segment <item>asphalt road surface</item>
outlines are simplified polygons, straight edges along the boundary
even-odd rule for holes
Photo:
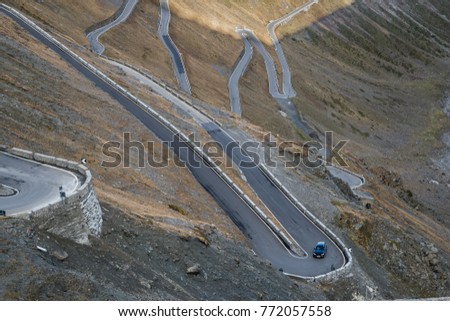
[[[278,189],[266,175],[259,166],[256,166],[255,160],[240,148],[232,148],[238,145],[229,134],[213,122],[202,125],[215,141],[226,147],[226,154],[236,164],[240,164],[239,168],[245,176],[248,183],[260,198],[266,206],[275,216],[288,232],[305,251],[309,255],[318,241],[323,240],[329,243],[327,257],[319,262],[310,256],[304,259],[302,266],[307,266],[311,269],[303,272],[308,276],[312,276],[330,271],[332,266],[337,269],[345,264],[345,259],[340,249],[292,203],[282,191]]]
[[[250,43],[246,38],[245,30],[238,28],[236,30],[240,35],[244,43],[244,47],[243,51],[240,56],[234,69],[229,78],[228,84],[231,109],[233,113],[240,115],[242,114],[240,98],[239,87],[239,81],[242,76],[246,71],[251,60],[253,55],[253,48]]]
[[[253,56],[253,45],[263,58],[268,76],[269,86],[269,92],[273,98],[284,99],[289,97],[280,92],[277,71],[273,59],[264,46],[254,33],[250,30],[241,28],[236,28],[236,31],[240,36],[244,43],[244,49],[237,62],[234,69],[229,78],[228,82],[231,111],[236,114],[240,115],[242,114],[239,89],[239,81],[246,71],[249,64]]]
[[[256,167],[248,169],[241,165],[241,169],[251,187],[255,190],[265,203],[283,224],[287,230],[305,249],[308,254],[310,250],[315,244],[315,240],[320,239],[327,240],[323,233],[318,233],[314,234],[310,232],[318,229],[286,199],[283,193],[277,189],[261,170],[260,168]],[[128,76],[137,78],[139,82],[150,87],[152,91],[157,93],[191,116],[194,120],[208,132],[214,140],[224,146],[237,146],[232,137],[222,128],[198,111],[184,102],[151,79],[142,75],[134,70],[115,62],[110,63],[121,68]],[[340,267],[342,263],[339,253],[340,249],[330,249],[330,255],[335,250],[334,257],[336,262],[325,262],[328,258],[324,260],[324,269],[331,268],[331,264],[336,268]],[[250,162],[254,161],[238,149],[234,150],[235,154],[228,153],[233,156],[234,160],[238,165],[241,161]],[[328,244],[332,242],[328,240]],[[308,232],[304,233],[305,229]]]
[[[102,34],[106,32],[115,26],[125,21],[129,17],[138,1],[139,0],[127,0],[125,7],[122,12],[117,18],[106,25],[95,30],[87,34],[87,38],[90,44],[91,50],[95,53],[99,55],[103,54],[104,50],[105,50],[104,46],[100,43],[99,38]]]
[[[254,168],[247,168],[244,166],[240,166],[241,170],[246,177],[248,183],[261,198],[268,207],[276,216],[286,229],[305,249],[307,253],[310,253],[310,249],[315,246],[315,239],[328,239],[321,232],[314,235],[310,232],[305,233],[303,238],[304,229],[313,231],[317,229],[293,204],[289,202],[281,191],[276,188],[260,168],[254,165]],[[207,131],[214,140],[224,146],[237,146],[235,141],[227,132],[227,131],[213,122],[207,117],[171,93],[166,89],[149,78],[144,76],[132,69],[119,63],[108,61],[113,65],[120,67],[130,77],[134,77],[138,79],[140,83],[149,86],[151,90],[159,94],[179,108],[183,110],[183,113],[189,114],[195,121]],[[233,155],[230,151],[227,156],[232,156],[235,163],[238,164],[242,161],[249,163],[254,163],[254,160],[247,156],[238,148],[236,148]],[[340,265],[340,257],[336,255],[336,263],[332,263],[337,269]],[[334,250],[330,249],[330,253]]]
[[[160,14],[158,30],[158,34],[161,40],[167,49],[171,57],[173,63],[174,69],[176,76],[180,89],[189,94],[191,94],[191,88],[185,68],[182,56],[169,34],[169,28],[171,16],[170,12],[169,1],[167,0],[160,0]]]
[[[256,48],[263,58],[268,76],[269,86],[269,92],[273,98],[280,100],[286,100],[295,96],[296,94],[292,84],[291,73],[285,55],[276,35],[275,31],[278,26],[288,21],[298,14],[309,9],[314,4],[318,3],[318,0],[310,0],[305,4],[297,8],[290,13],[276,20],[271,21],[267,27],[282,69],[281,90],[280,89],[278,77],[275,65],[273,59],[262,43],[254,33],[250,30],[241,28],[237,28],[235,32],[239,33],[244,43],[244,53],[239,57],[238,62],[229,79],[229,91],[231,111],[240,115],[242,114],[239,95],[239,80],[244,74],[253,54],[252,45]]]
[[[243,170],[250,184],[289,232],[308,253],[312,251],[314,244],[318,241],[326,240],[329,245],[329,251],[325,259],[313,259],[311,255],[299,258],[288,251],[280,241],[252,210],[216,173],[210,166],[204,163],[188,144],[180,140],[163,124],[157,119],[142,109],[88,69],[17,17],[0,8],[0,10],[12,18],[39,41],[46,45],[103,91],[107,93],[138,119],[150,130],[173,149],[181,161],[186,163],[188,167],[201,185],[206,189],[231,218],[249,240],[254,251],[261,257],[269,260],[276,268],[281,269],[286,273],[306,277],[317,276],[338,268],[345,264],[345,259],[340,249],[326,237],[324,233],[307,219],[264,175],[258,167]],[[233,139],[212,122],[208,126],[208,131],[218,142],[225,143]],[[245,155],[239,152],[232,156],[235,161],[245,159]]]
[[[281,46],[276,35],[275,31],[278,26],[287,22],[291,19],[296,15],[300,13],[308,10],[313,4],[317,4],[320,0],[310,0],[305,4],[297,8],[288,14],[276,20],[271,21],[268,25],[267,28],[275,49],[277,55],[282,69],[282,73],[283,77],[282,81],[283,85],[283,93],[288,97],[293,97],[296,95],[295,91],[292,86],[290,69]]]
[[[269,91],[273,98],[279,98],[289,98],[281,92],[280,93],[279,84],[276,68],[272,57],[263,44],[252,31],[247,31],[247,38],[255,47],[263,58],[268,76],[269,86]]]
[[[332,166],[326,166],[328,171],[335,177],[339,178],[340,179],[345,182],[353,189],[360,187],[365,183],[363,179],[360,177],[348,171]]]
[[[60,194],[59,187],[62,186],[66,196],[70,196],[76,189],[79,186],[80,182],[76,175],[68,171],[54,167],[12,156],[8,154],[0,152],[0,183],[12,188],[18,192],[11,196],[0,197],[0,210],[4,210],[8,216],[39,209],[60,200]]]

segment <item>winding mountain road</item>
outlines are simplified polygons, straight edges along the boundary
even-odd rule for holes
[[[278,78],[276,69],[274,61],[272,57],[263,44],[253,32],[249,30],[246,30],[247,36],[248,41],[254,46],[263,58],[268,76],[269,86],[269,92],[273,98],[280,99],[287,98],[289,97],[280,91]]]
[[[241,66],[247,66],[252,58],[252,45],[256,48],[264,60],[265,65],[268,77],[269,87],[269,92],[272,97],[276,99],[289,99],[296,95],[292,85],[291,74],[285,55],[276,35],[275,31],[278,26],[287,22],[296,15],[309,9],[313,5],[319,2],[319,0],[310,0],[309,2],[297,8],[290,13],[276,20],[270,21],[267,27],[270,37],[272,41],[282,69],[282,86],[280,92],[278,76],[273,58],[266,49],[262,42],[257,37],[252,30],[240,28],[236,28],[236,32],[240,35],[244,43],[244,54],[240,56],[235,68],[231,74],[229,80],[229,91],[231,111],[237,114],[241,115],[242,113],[239,96],[239,87],[238,83],[240,78],[244,75],[246,69]]]
[[[126,3],[122,11],[118,17],[109,23],[97,29],[92,31],[87,34],[87,38],[90,44],[92,51],[98,55],[102,55],[105,49],[105,47],[100,43],[99,38],[100,36],[115,26],[116,26],[127,20],[130,15],[133,11],[138,1],[139,0],[126,0]]]
[[[331,271],[331,266],[337,269],[345,264],[345,259],[341,250],[314,224],[287,197],[271,180],[246,152],[242,149],[239,142],[235,141],[229,133],[223,128],[184,101],[177,97],[159,84],[135,70],[116,62],[110,61],[110,63],[120,68],[128,77],[137,79],[142,84],[148,86],[154,91],[187,113],[201,126],[209,133],[213,140],[223,146],[228,146],[227,154],[240,169],[245,176],[248,183],[267,207],[276,217],[298,244],[308,252],[312,249],[318,240],[326,240],[329,244],[329,252],[324,260],[317,260],[309,256],[300,258],[289,251],[289,256],[282,255],[277,259],[270,250],[271,244],[259,244],[259,242],[268,243],[269,238],[265,241],[256,238],[251,233],[255,232],[254,228],[260,229],[259,220],[253,213],[253,217],[247,217],[247,214],[237,213],[221,200],[217,201],[230,215],[237,226],[246,228],[244,234],[249,238],[253,248],[257,254],[270,260],[277,268],[282,268],[285,273],[307,277],[311,277]],[[285,259],[284,263],[276,263],[281,257]],[[249,224],[256,224],[250,229]],[[302,269],[301,273],[297,270],[295,269]],[[271,233],[267,228],[266,233]],[[283,253],[287,251],[284,247]],[[265,249],[261,252],[261,247]]]
[[[71,172],[58,168],[46,165],[33,161],[24,159],[0,152],[0,183],[16,191],[15,195],[7,196],[0,196],[0,210],[6,211],[6,215],[11,216],[26,212],[38,210],[47,206],[60,200],[60,192],[59,188],[61,185],[67,197],[73,194],[80,184],[78,177]]]
[[[346,170],[333,166],[326,166],[327,169],[333,176],[338,178],[347,183],[351,189],[355,189],[360,187],[364,185],[366,183],[365,182],[364,178],[353,173],[348,170]]]
[[[13,19],[35,38],[55,52],[64,60],[97,86],[101,90],[107,93],[145,125],[150,130],[173,150],[180,160],[184,162],[198,181],[210,194],[231,218],[249,240],[254,250],[258,255],[271,261],[275,268],[282,269],[284,273],[301,277],[314,277],[342,267],[346,262],[343,252],[334,242],[330,240],[321,229],[309,220],[265,174],[259,166],[241,168],[249,183],[264,203],[273,213],[300,245],[308,251],[312,249],[314,244],[320,240],[328,240],[329,250],[325,259],[319,260],[313,259],[312,256],[298,257],[288,250],[279,239],[255,213],[253,209],[244,201],[218,173],[216,169],[212,167],[183,139],[157,117],[147,111],[123,94],[119,90],[76,59],[58,46],[55,41],[43,36],[43,31],[37,31],[26,19],[0,6],[0,11]],[[227,149],[228,154],[237,165],[242,161],[253,162],[233,139],[222,128],[212,121],[205,121],[202,125],[215,140],[223,146],[235,145],[234,154]]]
[[[169,0],[160,0],[160,10],[158,26],[158,36],[166,48],[172,60],[174,71],[180,89],[190,95],[191,93],[191,88],[181,53],[171,38],[169,32],[169,28],[171,17],[169,2]],[[100,43],[99,38],[100,36],[108,31],[112,28],[126,21],[134,9],[138,1],[139,0],[126,0],[124,6],[120,8],[121,12],[117,17],[105,25],[88,33],[87,38],[90,44],[92,51],[101,56],[106,48]]]
[[[312,5],[319,3],[319,0],[310,0],[305,4],[297,8],[291,12],[284,16],[276,20],[270,21],[267,27],[270,36],[272,41],[282,69],[282,73],[283,77],[282,81],[283,85],[283,91],[284,95],[288,97],[292,97],[296,96],[296,92],[292,86],[292,79],[289,67],[283,50],[276,35],[276,28],[282,24],[286,23],[295,16],[302,12],[309,10]]]
[[[231,111],[236,114],[241,115],[242,113],[240,100],[239,87],[239,80],[246,71],[251,60],[253,56],[253,48],[250,43],[247,39],[247,34],[244,29],[236,28],[236,32],[239,33],[244,43],[244,48],[233,71],[230,76],[228,83],[230,103],[231,107]]]
[[[191,94],[191,88],[189,80],[187,74],[182,56],[180,52],[171,38],[169,34],[169,28],[171,16],[169,4],[169,0],[160,0],[160,16],[158,26],[158,35],[161,40],[167,49],[171,57],[175,73],[180,89],[188,94]]]

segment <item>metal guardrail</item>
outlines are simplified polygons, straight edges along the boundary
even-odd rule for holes
[[[308,219],[328,236],[342,251],[347,262],[340,268],[328,273],[314,277],[307,278],[302,276],[303,279],[312,279],[316,280],[320,279],[324,279],[332,275],[334,276],[346,273],[350,269],[353,264],[353,259],[348,249],[340,238],[327,227],[316,217],[288,191],[284,185],[268,170],[266,166],[260,164],[260,168],[263,172],[272,182],[276,187],[280,189],[297,208],[300,212],[304,214]],[[293,276],[295,277],[295,275],[290,275],[286,273],[286,275]]]
[[[166,85],[160,82],[154,77],[150,75],[136,67],[125,62],[120,61],[115,59],[104,56],[102,58],[121,64],[140,73],[156,84],[162,87],[170,93],[196,110],[216,124],[220,127],[222,127],[222,124],[191,102],[181,95],[176,92]],[[237,194],[241,195],[246,202],[254,211],[277,235],[283,242],[286,245],[291,249],[294,245],[290,238],[275,225],[273,221],[268,218],[258,206],[252,201],[250,199],[239,187],[235,186],[235,190]],[[234,184],[230,178],[219,168],[217,168],[221,171],[221,175],[229,185]],[[189,138],[180,132],[184,140],[189,141]],[[179,131],[173,125],[169,123],[171,127],[174,131]],[[198,146],[195,146],[196,149],[199,149]]]
[[[106,19],[97,23],[85,30],[86,36],[90,44],[91,50],[95,53],[100,54],[104,52],[105,46],[100,42],[99,37],[106,32],[115,26],[127,20],[133,11],[138,1],[139,0],[125,0],[121,6],[113,15]]]
[[[171,94],[191,107],[209,119],[217,125],[222,127],[222,123],[204,111],[199,107],[192,102],[192,100],[183,95],[182,95],[172,88],[165,83],[144,71],[139,68],[128,63],[123,61],[102,55],[101,57],[106,60],[112,61],[112,62],[120,64],[129,68],[139,73],[167,91]]]
[[[326,233],[338,246],[344,253],[347,263],[345,266],[330,273],[336,274],[338,273],[347,271],[352,264],[352,256],[342,241],[330,230],[299,202],[263,164],[260,168],[261,168],[266,175],[290,200],[294,205],[318,227]],[[221,123],[216,120],[199,108],[174,91],[166,85],[157,81],[155,78],[143,71],[127,63],[123,62],[107,57],[102,57],[104,58],[124,65],[140,73],[162,87],[193,108],[200,112],[221,127],[222,127]],[[285,243],[292,247],[292,241],[281,231],[278,228],[245,194],[244,199],[255,211],[261,219],[271,225],[273,230],[281,237]],[[226,182],[230,184],[232,182],[227,175],[223,173]],[[239,187],[236,186],[236,190],[238,194],[243,194]],[[321,278],[321,276],[313,278],[316,279]]]
[[[80,63],[105,81],[121,93],[130,99],[143,109],[153,116],[162,124],[167,128],[175,135],[177,135],[215,171],[218,176],[222,178],[245,203],[252,209],[255,214],[263,220],[266,224],[280,239],[284,244],[290,247],[292,243],[279,229],[253,202],[250,203],[246,200],[250,200],[248,196],[220,169],[208,155],[204,153],[202,149],[197,146],[184,134],[180,130],[161,115],[132,94],[124,88],[116,83],[102,72],[77,55],[53,37],[49,35],[32,21],[16,10],[4,4],[0,4],[0,6],[16,16],[25,22],[36,31],[38,32],[62,50],[74,58]],[[90,171],[86,172],[90,177]]]
[[[62,158],[58,158],[22,149],[16,148],[9,148],[5,147],[3,151],[12,155],[22,158],[53,166],[59,168],[75,171],[82,175],[85,179],[81,185],[77,187],[75,191],[69,195],[65,195],[64,200],[62,197],[58,200],[54,202],[47,204],[44,208],[56,205],[63,202],[68,199],[77,199],[81,195],[85,195],[88,191],[92,181],[92,176],[90,170],[85,166],[76,162],[68,160]],[[18,217],[33,215],[41,210],[34,211],[29,211],[18,213],[13,216]]]
[[[125,9],[127,4],[127,1],[124,1],[117,11],[111,16],[90,26],[87,28],[86,28],[84,32],[86,36],[93,32],[94,31],[105,26],[118,18],[122,13]]]
[[[188,77],[186,68],[182,54],[170,36],[169,32],[165,35],[161,31],[163,27],[162,22],[162,15],[163,5],[167,7],[167,16],[168,14],[167,23],[167,29],[169,29],[171,17],[171,13],[170,9],[169,0],[160,0],[160,14],[158,22],[158,34],[161,41],[169,52],[169,53],[172,58],[172,62],[174,70],[180,89],[191,95],[192,90],[190,82]],[[178,58],[182,66],[184,73],[179,73],[176,61]],[[166,36],[171,45],[167,44],[163,37]],[[183,74],[184,76],[184,81],[188,88],[183,88]],[[169,47],[172,46],[176,53],[173,52]]]
[[[359,178],[361,180],[361,184],[357,186],[351,187],[351,189],[356,189],[364,185],[365,185],[366,181],[364,177],[365,176],[363,176],[352,171],[348,169],[341,166],[332,165],[336,168],[349,174]]]
[[[157,119],[175,135],[177,135],[212,168],[235,193],[252,209],[255,214],[263,220],[275,234],[279,237],[282,242],[288,246],[293,244],[253,202],[248,202],[249,198],[214,162],[202,149],[197,146],[184,134],[175,126],[157,112],[143,102],[92,65],[69,49],[68,48],[46,32],[31,20],[17,10],[0,2],[0,6],[26,23],[32,28],[80,63],[96,75],[114,88],[137,104],[141,108],[146,111]],[[264,165],[260,167],[270,180],[294,203],[296,207],[312,221],[316,226],[327,234],[342,250],[348,262],[342,267],[332,272],[312,278],[295,275],[285,274],[287,275],[304,279],[321,279],[331,275],[347,271],[352,265],[352,256],[341,240],[300,203],[278,180]],[[216,122],[220,127],[220,123],[218,123],[209,116],[206,116]],[[89,170],[85,173],[90,175]],[[178,97],[180,95],[174,94]]]

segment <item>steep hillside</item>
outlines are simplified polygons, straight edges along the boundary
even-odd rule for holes
[[[395,1],[379,0],[322,0],[307,12],[299,15],[277,31],[291,70],[297,97],[292,100],[296,109],[320,135],[331,130],[338,138],[350,140],[344,152],[349,167],[367,178],[366,190],[376,199],[370,211],[337,188],[323,171],[299,167],[288,171],[285,180],[306,204],[311,208],[354,249],[355,269],[352,278],[317,286],[331,298],[358,299],[366,286],[378,287],[376,298],[396,298],[448,296],[450,251],[448,204],[450,197],[450,151],[443,135],[450,132],[450,119],[444,114],[443,106],[450,75],[450,4],[445,0]],[[131,131],[136,139],[145,140],[154,138],[105,95],[99,92],[44,48],[33,42],[8,20],[2,18],[2,65],[6,66],[2,81],[2,119],[6,125],[0,129],[1,138],[8,143],[70,158],[88,157],[96,178],[100,198],[112,212],[110,229],[121,225],[119,208],[149,219],[156,225],[155,234],[170,230],[172,235],[202,241],[204,222],[215,222],[219,247],[228,248],[245,241],[233,224],[186,170],[171,167],[157,173],[148,169],[120,169],[113,172],[100,167],[98,163],[103,141],[118,138],[123,131]],[[208,110],[219,114],[227,127],[242,135],[252,135],[255,140],[268,130],[280,138],[303,142],[309,138],[280,112],[280,106],[268,93],[267,75],[262,58],[256,53],[240,84],[243,118],[229,117],[228,77],[244,46],[233,29],[238,25],[252,28],[275,58],[266,29],[267,22],[288,12],[305,1],[196,1],[170,1],[173,12],[170,33],[184,57],[194,97],[209,104]],[[88,51],[84,30],[107,17],[121,5],[121,1],[105,0],[69,1],[8,1],[33,17],[94,63],[176,121],[191,125],[190,119],[139,82],[114,69]],[[159,0],[140,1],[128,21],[102,35],[101,41],[106,47],[105,55],[122,60],[144,69],[176,88],[176,83],[170,58],[157,36]],[[244,273],[245,284],[249,284],[249,271],[259,268],[245,247],[239,247],[250,261]],[[202,264],[224,252],[210,246]],[[118,237],[113,240],[122,246],[134,246]],[[257,288],[268,286],[265,277],[260,277]],[[278,298],[286,298],[287,293],[277,287]],[[176,257],[165,257],[181,269]],[[196,291],[191,282],[188,291]],[[132,228],[144,223],[138,220]]]
[[[183,200],[187,215],[198,216],[194,220],[210,219],[212,214],[221,217],[224,213],[210,207],[212,200],[186,169],[182,169],[171,162],[169,167],[163,168],[156,174],[151,168],[106,168],[101,166],[101,162],[108,159],[102,153],[102,145],[109,141],[123,142],[123,133],[131,133],[131,139],[143,141],[158,141],[143,126],[130,115],[123,111],[119,105],[107,95],[95,88],[77,72],[62,61],[50,50],[37,42],[8,19],[2,18],[2,56],[5,73],[2,74],[2,106],[1,113],[4,124],[1,129],[2,140],[5,144],[22,147],[75,160],[86,157],[96,179],[100,195],[106,201],[121,204],[131,212],[138,211],[142,214],[151,212],[152,216],[171,217],[183,219],[183,215],[169,209],[168,204],[178,204],[177,199]],[[192,210],[187,208],[193,195],[200,198],[193,205]],[[155,143],[155,154],[160,158],[162,149],[159,143]],[[137,166],[137,155],[131,152],[131,164]],[[186,185],[170,184],[178,181],[190,182]],[[152,104],[159,104],[158,98],[153,97]],[[229,226],[235,228],[230,221]],[[205,200],[202,206],[201,198]]]
[[[450,7],[447,1],[426,1],[412,5],[401,1],[357,1],[351,6],[340,10],[285,40],[283,44],[294,73],[295,88],[299,91],[296,103],[298,110],[322,131],[331,130],[350,140],[354,155],[364,161],[371,168],[381,166],[398,172],[403,179],[407,190],[411,190],[419,204],[412,205],[429,214],[449,228],[448,203],[450,192],[448,186],[449,164],[438,165],[434,160],[445,146],[441,140],[442,134],[450,129],[450,120],[443,112],[443,100],[450,77],[450,36],[444,31],[450,29],[450,23],[443,14],[450,12]],[[439,185],[430,183],[431,179],[437,181]]]
[[[0,218],[0,264],[4,267],[0,273],[0,300],[63,300],[99,299],[103,300],[212,299],[292,299],[325,298],[321,292],[307,285],[297,285],[254,256],[239,230],[186,168],[180,168],[172,162],[165,168],[137,167],[137,154],[131,154],[131,168],[105,168],[100,165],[105,158],[101,149],[106,141],[122,141],[122,133],[130,132],[133,140],[155,141],[155,157],[160,158],[161,143],[142,125],[106,94],[98,89],[50,50],[39,43],[9,19],[0,15],[0,59],[3,70],[1,76],[0,117],[2,124],[0,131],[0,143],[75,160],[85,157],[92,172],[96,189],[104,214],[103,235],[88,248],[43,232],[25,220]],[[36,250],[37,244],[51,251],[65,251],[69,256],[64,262]],[[198,275],[187,275],[187,269],[199,264],[201,271]],[[146,97],[153,106],[161,105],[160,97]]]
[[[86,1],[66,0],[47,1],[13,0],[5,0],[4,3],[12,6],[20,10],[41,23],[59,33],[61,37],[70,39],[79,44],[85,45],[89,44],[83,32],[89,27],[95,23],[109,18],[122,4],[122,0],[90,0]]]
[[[450,7],[447,1],[355,1],[352,5],[341,9],[311,25],[307,28],[284,39],[283,46],[294,74],[294,81],[298,96],[295,100],[298,111],[321,132],[330,130],[351,141],[346,150],[351,154],[358,171],[367,177],[369,184],[368,189],[379,203],[373,211],[378,215],[372,218],[365,218],[347,209],[341,209],[340,223],[369,256],[398,276],[404,275],[411,279],[421,278],[421,282],[411,282],[418,289],[425,281],[438,276],[438,269],[427,275],[416,272],[423,261],[417,256],[430,250],[411,251],[411,247],[432,239],[442,249],[447,260],[450,251],[448,203],[450,196],[450,163],[436,161],[449,156],[450,150],[442,141],[442,135],[450,130],[450,120],[444,113],[443,104],[450,77],[450,37],[448,33]],[[389,256],[388,252],[400,247],[403,258]],[[414,235],[409,241],[400,236],[405,232]],[[436,283],[444,286],[447,282],[445,277]],[[353,226],[357,222],[368,225],[362,228]],[[316,15],[317,7],[310,10],[309,15]],[[387,243],[391,238],[397,242],[394,246]]]
[[[202,1],[189,0],[183,1],[175,1],[171,2],[171,8],[174,14],[183,19],[190,21],[219,33],[230,35],[235,38],[239,39],[235,31],[236,26],[242,26],[251,29],[268,45],[273,45],[266,28],[269,21],[277,19],[292,11],[306,2],[305,0],[283,0],[275,1],[267,0],[263,1],[243,0],[228,0],[216,1],[209,3],[206,7]],[[321,13],[315,17],[317,18],[334,11],[351,3],[351,0],[337,0],[330,1],[324,6],[322,6]],[[311,21],[300,19],[295,19],[289,23],[289,30],[297,30],[304,26],[308,25]],[[281,39],[288,32],[280,32]]]
[[[373,217],[362,217],[356,212],[342,207],[338,222],[367,254],[400,278],[409,279],[421,278],[420,282],[410,282],[411,286],[428,292],[423,285],[425,281],[439,276],[438,269],[428,274],[418,273],[418,267],[423,263],[419,253],[429,253],[428,249],[410,249],[431,240],[439,246],[447,261],[450,253],[448,202],[450,198],[450,165],[447,160],[450,151],[443,141],[443,134],[450,130],[450,120],[443,112],[450,76],[450,37],[448,33],[450,8],[448,1],[354,1],[350,6],[343,8],[284,39],[282,44],[293,72],[294,86],[298,94],[295,103],[298,111],[321,132],[332,130],[342,138],[350,140],[347,150],[350,162],[368,181],[368,189],[377,200]],[[309,19],[320,14],[320,6],[312,8],[305,16]],[[429,288],[448,284],[446,276]],[[389,252],[399,247],[399,256],[390,257]],[[389,245],[389,239],[396,243]]]

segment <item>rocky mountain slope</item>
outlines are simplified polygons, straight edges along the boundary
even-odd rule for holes
[[[300,167],[291,171],[284,179],[305,203],[352,247],[356,262],[352,277],[334,283],[311,286],[283,278],[252,255],[239,231],[212,199],[195,181],[188,171],[172,166],[156,173],[150,169],[105,169],[100,166],[102,142],[120,138],[122,131],[131,131],[135,139],[145,140],[154,138],[109,98],[97,90],[6,18],[2,18],[2,64],[6,71],[2,76],[2,100],[0,137],[5,143],[74,159],[87,156],[96,179],[99,198],[110,212],[104,237],[99,241],[97,256],[101,265],[106,264],[101,257],[131,251],[140,259],[128,266],[119,258],[114,268],[117,273],[131,269],[134,283],[152,268],[155,275],[161,275],[167,266],[170,272],[162,283],[141,284],[134,293],[109,290],[113,298],[200,298],[297,299],[301,298],[358,299],[368,286],[376,291],[374,298],[398,298],[448,296],[450,249],[448,210],[450,166],[444,161],[449,152],[441,138],[450,128],[450,122],[442,110],[450,73],[449,4],[443,0],[409,1],[323,0],[308,12],[300,15],[277,31],[291,69],[297,97],[293,101],[297,110],[318,133],[333,130],[339,138],[351,140],[345,150],[345,158],[353,170],[365,176],[368,182],[366,188],[375,198],[374,209],[368,210],[340,191],[322,171]],[[234,32],[235,24],[252,28],[274,56],[265,27],[268,21],[288,12],[302,1],[239,1],[187,1],[172,1],[171,36],[183,54],[195,97],[209,104],[208,109],[218,113],[226,125],[258,138],[269,129],[281,139],[288,138],[300,143],[308,138],[279,112],[280,107],[268,94],[267,76],[262,59],[256,54],[240,84],[243,109],[243,120],[229,117],[227,78],[244,45]],[[108,17],[121,6],[121,1],[106,0],[72,1],[7,1],[35,19],[72,48],[112,74],[121,83],[135,90],[149,103],[186,125],[189,121],[161,98],[106,64],[88,51],[84,32],[89,26]],[[104,35],[105,54],[140,67],[176,88],[170,59],[157,37],[158,0],[140,1],[128,21]],[[71,255],[86,263],[88,259],[74,245],[58,240],[69,253],[68,262],[58,263],[57,273],[69,270],[98,290],[110,282],[87,267],[94,274],[88,280]],[[27,282],[43,282],[42,292],[29,294],[26,283],[12,287],[13,274],[3,286],[5,298],[41,298],[56,286],[68,287],[65,282],[29,278]],[[45,238],[36,234],[24,243],[12,241],[12,234],[2,236],[8,246],[7,253],[14,247],[33,254],[39,269],[49,269],[50,259],[32,251],[33,244]],[[235,276],[235,283],[246,284],[247,294],[239,292],[235,298],[233,288],[221,283],[222,295],[210,286],[215,274],[219,280]],[[68,294],[61,292],[59,298],[103,298],[99,290],[88,294],[71,287]],[[203,271],[196,277],[186,276],[186,268],[199,263]],[[259,291],[279,283],[271,297]],[[149,297],[142,294],[149,285],[154,292]],[[161,247],[166,234],[171,241]],[[263,276],[253,279],[255,270]],[[149,225],[150,235],[141,227]],[[28,226],[21,226],[23,237]],[[145,256],[158,263],[149,264]],[[178,252],[185,246],[188,254]],[[176,296],[176,287],[184,289]],[[45,246],[56,246],[53,240]],[[160,265],[157,258],[167,260]]]
[[[156,156],[161,158],[158,140],[108,96],[90,84],[84,77],[31,37],[8,18],[2,17],[0,58],[5,71],[2,75],[0,115],[3,125],[0,131],[1,143],[74,159],[86,158],[93,175],[96,189],[104,214],[103,232],[100,239],[91,239],[92,246],[80,246],[75,243],[44,232],[26,220],[7,218],[0,219],[0,261],[3,268],[0,274],[0,297],[5,300],[114,299],[118,300],[243,299],[303,300],[312,297],[325,298],[323,292],[306,284],[295,284],[254,255],[238,229],[187,170],[170,163],[169,167],[156,170],[149,167],[137,168],[137,155],[131,154],[132,168],[107,169],[101,166],[103,143],[110,140],[121,141],[122,132],[131,132],[135,140],[155,141]],[[188,268],[198,267],[198,271],[188,274]],[[156,96],[151,104],[162,105]],[[36,246],[47,249],[48,253],[39,252]]]

